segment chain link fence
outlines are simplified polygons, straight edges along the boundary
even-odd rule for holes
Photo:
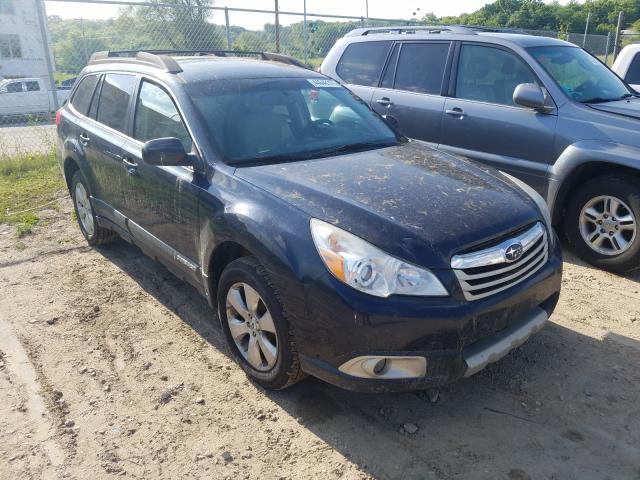
[[[0,6],[0,67],[0,118],[0,158],[53,150],[55,136],[54,111],[67,99],[75,78],[96,51],[111,50],[218,50],[279,52],[296,57],[315,69],[337,40],[354,28],[383,26],[420,25],[416,20],[380,19],[311,13],[202,6],[185,7],[152,2],[77,0],[1,0]],[[546,31],[524,31],[529,34],[564,38],[590,51],[605,61],[612,63],[613,39],[602,35],[564,34]],[[111,5],[113,13],[102,20],[92,19],[97,6]],[[73,12],[73,18],[62,18],[48,13],[63,6]]]

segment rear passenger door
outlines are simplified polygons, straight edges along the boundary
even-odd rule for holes
[[[90,119],[79,125],[78,137],[79,143],[83,146],[92,178],[90,182],[93,205],[99,215],[105,216],[121,227],[125,229],[124,218],[120,215],[127,201],[123,187],[126,171],[123,166],[121,148],[125,140],[128,127],[128,114],[137,78],[131,74],[107,73],[102,78],[93,98],[89,112]]]
[[[352,91],[369,105],[374,91],[377,87],[380,79],[380,76],[392,44],[392,41],[378,41],[368,42],[359,42],[350,44],[346,49],[341,58],[336,66],[336,72],[341,81]]]
[[[387,65],[379,88],[374,91],[371,107],[380,114],[390,119],[404,135],[429,142],[435,145],[439,143],[442,117],[445,99],[442,95],[444,78],[452,42],[442,41],[430,42],[401,42],[395,44]]]
[[[540,83],[536,76],[524,61],[512,51],[484,44],[462,43],[458,57],[457,70],[452,85],[451,98],[446,99],[442,123],[441,149],[471,158],[508,172],[520,178],[540,192],[544,191],[547,168],[552,161],[552,153],[557,117],[555,109],[545,114],[513,103],[513,93],[517,85],[524,83]]]
[[[126,163],[127,171],[124,185],[127,202],[123,212],[129,220],[129,228],[134,238],[143,247],[153,250],[154,256],[162,255],[165,264],[172,269],[179,268],[178,275],[191,281],[195,280],[199,262],[198,211],[198,175],[192,167],[178,166],[158,166],[146,164],[142,158],[142,149],[145,142],[154,139],[172,137],[180,139],[187,153],[193,150],[193,142],[175,102],[167,89],[147,78],[142,78],[138,87],[132,121],[131,135],[123,146],[123,159]]]

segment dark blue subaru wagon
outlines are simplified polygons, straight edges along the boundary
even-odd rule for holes
[[[386,121],[334,80],[296,65],[295,59],[264,53],[261,60],[209,52],[179,56],[147,52],[132,54],[98,52],[79,76],[70,99],[57,114],[58,155],[83,234],[90,245],[106,244],[122,236],[199,290],[216,310],[231,353],[250,377],[265,388],[282,389],[310,374],[348,389],[368,391],[408,390],[440,385],[473,374],[507,354],[544,325],[557,303],[561,281],[561,252],[543,199],[520,181],[505,174],[441,152],[397,134]]]

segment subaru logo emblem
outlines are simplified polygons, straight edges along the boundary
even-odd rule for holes
[[[506,261],[510,263],[516,261],[522,256],[523,252],[523,246],[519,243],[515,243],[506,248],[505,255]]]

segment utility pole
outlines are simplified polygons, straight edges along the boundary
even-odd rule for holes
[[[365,16],[368,22],[369,17],[368,0],[365,0]]]
[[[583,46],[582,44],[583,49],[585,48],[586,44],[587,35],[590,21],[590,11],[589,11],[587,16],[586,23],[583,40]]]
[[[275,0],[275,35],[276,49],[276,53],[280,53],[280,36],[279,17],[279,13],[278,0]]]
[[[618,45],[620,33],[621,31],[624,19],[624,13],[625,12],[621,11],[619,13],[617,26],[614,44],[613,51],[613,61],[615,61],[617,54]]]
[[[44,0],[36,0],[36,6],[41,39],[43,47],[43,52],[48,73],[49,87],[51,89],[51,93],[55,109],[56,111],[58,109],[59,105],[57,94],[57,88],[55,84],[54,73],[54,67],[51,53],[48,42],[47,26],[46,24]]]

